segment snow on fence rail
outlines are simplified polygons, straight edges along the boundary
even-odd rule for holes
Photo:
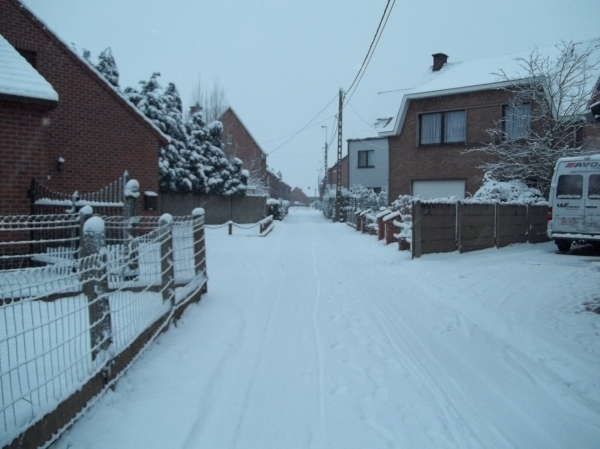
[[[0,271],[0,447],[47,447],[69,423],[77,417],[97,394],[107,388],[153,338],[193,300],[197,300],[206,289],[206,267],[204,237],[204,216],[174,218],[134,217],[127,220],[117,217],[91,217],[81,226],[82,242],[76,251],[40,266]],[[79,217],[72,217],[63,221],[80,227]],[[3,223],[24,223],[28,221],[0,219],[0,229]],[[30,242],[20,240],[17,245],[27,247]],[[57,245],[66,243],[60,237]],[[61,228],[62,221],[54,220]]]

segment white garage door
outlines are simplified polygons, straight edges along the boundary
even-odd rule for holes
[[[426,199],[447,198],[447,197],[456,196],[460,199],[464,199],[465,195],[466,184],[466,180],[440,180],[438,181],[413,181],[413,196],[426,200]]]

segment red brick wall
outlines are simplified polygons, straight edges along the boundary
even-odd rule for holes
[[[594,150],[600,154],[600,123],[596,123],[589,126],[586,126],[583,130],[583,137],[586,141],[589,149]]]
[[[243,167],[251,172],[261,180],[265,180],[267,169],[266,156],[262,151],[247,129],[230,107],[220,118],[224,129],[223,134],[224,150],[228,158],[239,157],[243,162]],[[228,139],[231,135],[231,145],[228,144]]]
[[[46,175],[47,157],[43,142],[46,138],[47,128],[43,124],[44,117],[48,116],[48,107],[24,103],[0,101],[0,180],[0,215],[29,213],[29,202],[27,194],[31,178],[35,177],[41,180]]]
[[[501,118],[503,104],[508,103],[508,94],[500,89],[479,92],[451,95],[440,97],[412,100],[409,105],[404,125],[399,135],[389,137],[390,157],[390,187],[389,198],[393,199],[404,194],[412,194],[412,180],[438,180],[461,179],[466,180],[466,191],[472,194],[482,185],[483,172],[475,167],[482,163],[487,156],[479,152],[463,154],[464,149],[476,148],[489,138],[485,130],[494,127],[495,121]],[[418,139],[419,113],[453,110],[454,109],[466,109],[467,121],[467,144],[418,147]]]
[[[21,170],[14,174],[10,184],[5,182],[0,185],[0,213],[27,213],[29,209],[25,195],[32,176],[54,190],[69,193],[74,191],[87,192],[99,190],[128,170],[131,177],[138,180],[142,191],[150,190],[158,193],[158,152],[164,141],[126,102],[113,92],[109,86],[47,31],[43,30],[35,19],[31,20],[28,12],[21,9],[15,0],[0,0],[0,33],[17,48],[23,48],[36,51],[36,69],[54,88],[59,94],[58,106],[45,115],[48,119],[47,127],[41,126],[40,112],[26,111],[28,107],[10,105],[5,102],[0,103],[2,118],[17,112],[19,119],[19,133],[14,135],[14,125],[2,125],[3,142],[0,148],[0,158],[4,161],[14,153],[21,153]],[[21,197],[25,199],[22,206],[5,200],[7,192],[22,192]],[[56,160],[62,156],[66,162],[61,173],[56,168]],[[12,135],[11,140],[5,141],[4,135]],[[3,169],[8,171],[12,168],[3,164]]]
[[[341,161],[341,185],[346,188],[348,188],[348,156],[344,156]],[[337,181],[337,161],[328,171],[328,185],[336,185]]]
[[[295,187],[291,192],[290,197],[291,201],[297,201],[304,204],[309,205],[310,201],[303,191],[297,187]]]

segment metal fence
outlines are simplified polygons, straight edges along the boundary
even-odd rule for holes
[[[82,226],[78,216],[69,216],[62,221],[50,216],[34,223],[57,223],[56,235],[71,235],[76,228],[81,234],[81,239],[68,238],[48,239],[43,244],[38,241],[17,240],[12,247],[4,242],[8,260],[18,260],[27,268],[0,271],[0,448],[18,441],[19,447],[45,447],[57,438],[58,431],[68,425],[97,393],[106,389],[147,343],[153,339],[176,315],[183,305],[206,289],[206,268],[204,238],[204,217],[177,217],[171,221],[152,217],[134,217],[126,220],[121,217],[91,217],[102,222],[101,234],[87,220]],[[42,248],[27,256],[42,266],[26,266],[23,248]],[[101,235],[102,244],[94,250],[88,239]],[[22,226],[13,232],[29,232],[30,228]],[[30,223],[20,218],[13,223]],[[4,218],[0,223],[12,222]]]
[[[80,216],[76,214],[60,214],[62,215],[0,216],[0,269],[16,269],[37,266],[48,263],[59,262],[65,259],[76,259],[79,245]]]
[[[40,183],[34,177],[31,181],[30,188],[28,194],[31,205],[31,214],[35,215],[39,214],[43,215],[54,214],[75,213],[82,207],[87,205],[93,207],[98,214],[103,215],[122,215],[125,201],[125,187],[130,178],[126,170],[122,176],[117,179],[98,191],[81,193],[77,191],[70,193],[58,192]]]

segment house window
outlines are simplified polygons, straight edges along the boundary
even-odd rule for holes
[[[465,142],[466,128],[466,110],[460,110],[458,111],[453,111],[425,114],[420,115],[420,145],[432,145],[449,144]]]
[[[373,160],[374,154],[374,150],[361,150],[363,151],[358,151],[358,168],[372,168],[374,167]]]
[[[525,103],[520,105],[505,105],[503,108],[503,115],[504,133],[507,139],[517,139],[525,137],[529,134],[531,119],[531,103]]]

